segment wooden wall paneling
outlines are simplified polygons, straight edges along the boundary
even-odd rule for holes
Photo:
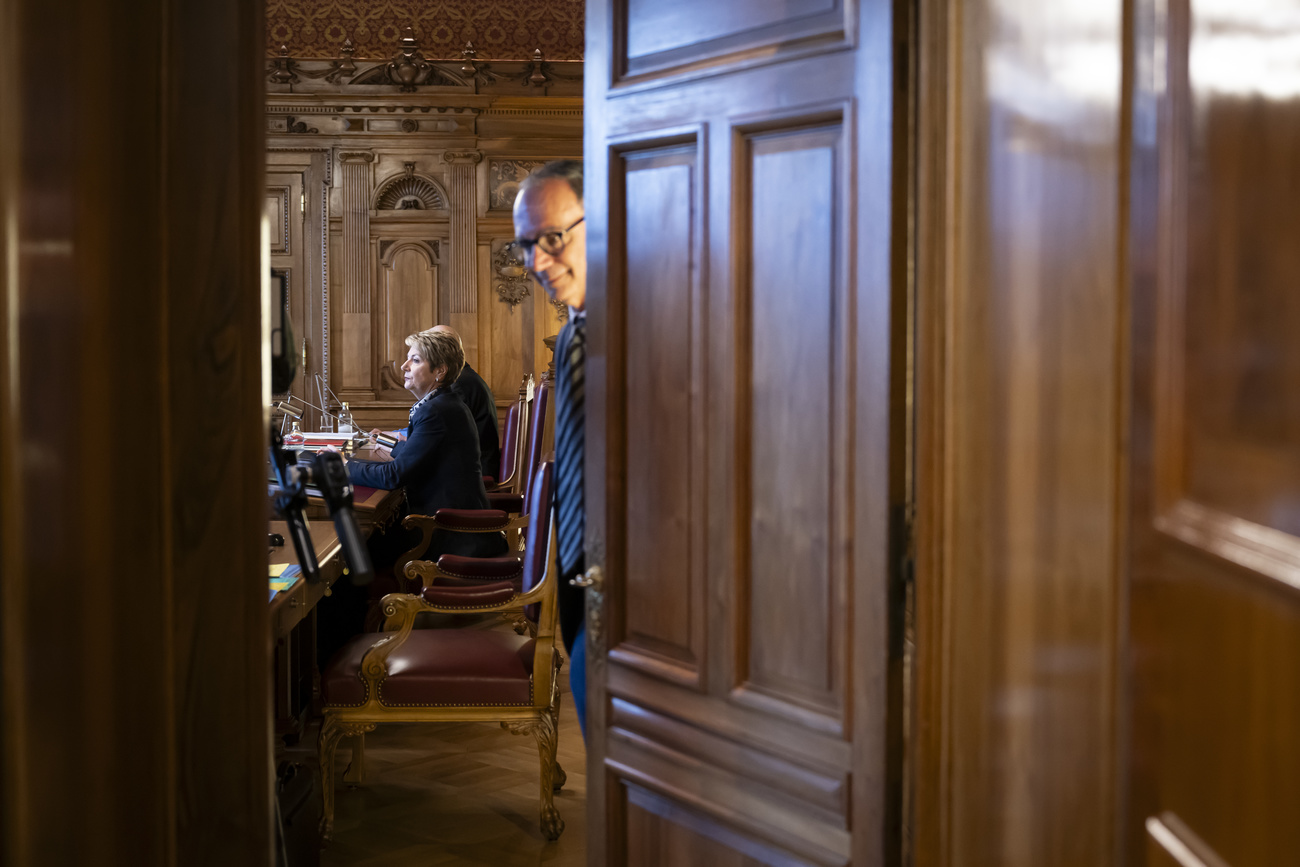
[[[270,148],[267,153],[268,188],[277,177],[299,178],[302,188],[298,197],[288,196],[298,203],[292,208],[306,210],[298,218],[301,241],[289,255],[275,255],[277,225],[282,233],[292,228],[286,220],[289,214],[279,214],[272,221],[272,268],[289,270],[291,278],[290,315],[300,367],[291,391],[316,405],[315,376],[319,373],[328,374],[328,259],[325,253],[326,225],[321,216],[328,213],[328,199],[332,176],[332,155],[328,148],[314,147]],[[315,429],[319,424],[319,414],[309,407],[304,417],[304,429]],[[301,363],[304,341],[306,345],[306,364]]]
[[[367,396],[372,389],[375,372],[372,367],[371,269],[370,218],[374,153],[366,150],[348,150],[339,152],[341,184],[341,256],[337,294],[333,296],[335,346],[333,386],[342,399]]]
[[[542,288],[534,284],[531,296],[531,327],[527,333],[532,335],[532,369],[538,380],[549,370],[553,370],[553,349],[545,344],[546,338],[556,338],[568,316],[568,309],[556,305]]]
[[[480,245],[480,310],[487,315],[481,317],[491,342],[483,344],[487,350],[481,353],[485,363],[480,372],[488,383],[497,401],[499,414],[503,419],[510,402],[514,400],[526,371],[533,371],[536,366],[532,360],[533,342],[524,338],[532,330],[526,326],[533,308],[527,297],[514,306],[504,303],[498,296],[494,286],[502,279],[496,276],[492,262],[494,258],[513,236],[512,231],[498,230],[497,236]],[[529,295],[545,291],[528,280]]]
[[[921,6],[918,159],[918,448],[917,683],[918,697],[917,864],[1083,865],[1112,862],[1115,845],[1120,559],[1122,549],[1123,285],[1119,279],[1122,215],[1117,192],[1121,166],[1121,6],[1019,6],[933,3]],[[1076,52],[1088,53],[1087,76],[1071,65]]]
[[[404,417],[409,395],[382,385],[380,364],[387,339],[381,302],[387,273],[380,261],[393,242],[432,241],[439,244],[435,310],[427,326],[441,322],[457,326],[465,343],[467,358],[492,386],[504,415],[510,397],[516,395],[524,370],[540,377],[551,357],[542,340],[559,332],[560,317],[537,306],[537,298],[515,307],[514,315],[495,298],[493,272],[481,262],[483,239],[491,246],[513,235],[510,204],[522,174],[552,158],[580,153],[581,103],[573,97],[554,95],[572,88],[571,78],[558,79],[544,89],[520,95],[488,82],[480,93],[452,92],[445,88],[409,94],[359,93],[346,80],[311,77],[310,72],[288,93],[273,81],[267,100],[268,166],[284,164],[285,153],[331,148],[351,161],[370,159],[368,178],[359,164],[353,174],[357,202],[363,186],[369,195],[367,264],[373,305],[367,314],[350,319],[341,309],[348,282],[343,262],[348,236],[355,247],[362,231],[359,212],[344,220],[348,194],[342,159],[329,198],[329,219],[319,228],[329,239],[330,254],[321,261],[334,285],[321,297],[325,320],[329,320],[329,352],[320,360],[334,387],[364,425],[395,423]],[[294,61],[295,69],[306,71],[318,61]],[[575,68],[555,66],[550,71],[571,77]],[[493,367],[498,354],[503,362],[501,375]],[[455,284],[463,288],[458,301],[453,297]],[[349,220],[354,237],[343,230]]]
[[[4,863],[15,865],[270,865],[271,861],[269,655],[264,570],[266,428],[262,408],[264,269],[261,86],[261,4],[84,1],[58,5],[9,0],[0,7],[4,73],[0,78],[0,206],[4,214],[4,343],[0,489],[4,782]],[[228,60],[220,75],[192,76],[187,47],[201,42]],[[67,39],[66,61],[52,68],[34,46],[53,31]],[[183,100],[172,83],[186,80]]]
[[[378,318],[374,362],[376,373],[375,392],[399,392],[397,399],[403,399],[401,367],[409,350],[405,343],[406,336],[438,324],[438,266],[433,249],[424,241],[388,241],[377,242],[382,281],[379,287],[382,308]]]
[[[461,333],[463,339],[476,348],[478,316],[477,311],[478,293],[475,285],[478,211],[477,197],[479,168],[483,158],[482,152],[477,150],[445,151],[442,158],[449,168],[449,191],[451,198],[452,216],[449,246],[449,282],[447,323]]]
[[[1226,3],[1144,2],[1136,4],[1135,79],[1134,170],[1132,178],[1133,401],[1130,598],[1133,669],[1128,721],[1133,732],[1127,783],[1126,854],[1134,864],[1159,864],[1171,849],[1152,846],[1155,823],[1165,824],[1195,855],[1207,850],[1219,864],[1283,863],[1300,847],[1299,832],[1288,818],[1300,808],[1300,787],[1292,770],[1299,763],[1300,688],[1300,530],[1293,505],[1300,500],[1294,453],[1300,441],[1297,358],[1286,331],[1297,319],[1293,289],[1300,264],[1292,248],[1298,219],[1279,194],[1300,182],[1291,154],[1300,128],[1300,93],[1293,76],[1263,75],[1263,68],[1294,68],[1289,48],[1300,28],[1284,3],[1244,12]]]
[[[306,336],[306,312],[307,256],[304,243],[305,227],[305,178],[302,171],[277,171],[266,174],[267,204],[266,215],[270,230],[270,262],[273,273],[285,275],[289,283],[289,295],[284,313],[293,333],[292,351],[302,367],[302,346]],[[293,385],[290,392],[302,398],[308,395],[306,370],[301,370]],[[304,419],[310,430],[319,424],[319,415],[310,410]],[[279,304],[278,286],[273,286],[273,303]]]

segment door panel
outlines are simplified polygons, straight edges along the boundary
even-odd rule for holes
[[[304,233],[304,212],[305,206],[303,173],[298,171],[271,171],[266,174],[266,216],[269,226],[270,263],[273,273],[287,275],[289,287],[288,307],[285,312],[293,334],[294,344],[292,348],[300,368],[291,387],[291,393],[314,404],[319,403],[310,380],[315,371],[309,371],[304,363],[304,342],[309,339],[306,289],[307,279],[307,263]],[[302,425],[304,430],[319,430],[320,418],[316,411],[306,407]],[[271,302],[279,303],[277,296]]]
[[[401,367],[407,356],[406,337],[429,327],[428,323],[438,321],[437,265],[432,254],[432,246],[423,242],[399,242],[386,251],[380,263],[381,274],[380,311],[374,366],[377,381],[373,385],[376,392],[405,394]]]
[[[589,3],[586,138],[588,269],[587,564],[604,570],[604,586],[588,595],[591,864],[878,864],[888,856],[885,804],[898,803],[886,766],[886,725],[899,703],[886,687],[890,470],[890,226],[876,206],[890,201],[891,17],[888,3],[756,4],[726,0],[702,6],[670,3]]]
[[[837,364],[838,326],[844,322],[843,275],[835,254],[845,244],[838,214],[841,127],[837,125],[806,130],[779,129],[740,136],[744,176],[741,194],[748,205],[748,260],[740,277],[738,333],[749,335],[736,354],[741,376],[748,380],[737,415],[747,421],[736,450],[750,460],[736,472],[749,496],[738,505],[748,516],[748,538],[739,541],[745,557],[736,567],[741,579],[740,600],[749,615],[739,623],[740,669],[737,673],[738,701],[764,695],[768,709],[780,712],[802,707],[825,719],[813,723],[840,731],[846,653],[843,622],[844,540],[835,532],[842,509],[845,476],[835,474],[845,463],[841,446],[843,368]]]
[[[611,4],[613,28],[601,33],[602,44],[611,46],[614,66],[621,78],[651,81],[669,72],[769,61],[775,57],[825,51],[835,43],[851,43],[853,0],[809,0],[795,4],[782,0],[760,0],[699,3],[688,0],[630,0]],[[593,42],[589,27],[588,54]]]
[[[1300,774],[1300,562],[1300,350],[1294,337],[1300,327],[1300,258],[1294,192],[1300,189],[1300,91],[1286,75],[1260,72],[1281,57],[1294,69],[1292,46],[1300,31],[1291,3],[1268,3],[1248,11],[1227,2],[1142,3],[1136,51],[1155,73],[1138,81],[1137,116],[1150,118],[1153,135],[1135,128],[1134,229],[1135,267],[1133,533],[1131,608],[1133,654],[1131,800],[1127,836],[1134,863],[1167,863],[1143,836],[1158,816],[1174,815],[1182,834],[1230,865],[1290,863],[1300,849]]]
[[[694,531],[703,514],[699,486],[690,482],[704,464],[696,432],[702,412],[699,404],[701,364],[695,346],[700,339],[699,292],[695,269],[699,243],[697,142],[687,144],[622,150],[617,164],[622,170],[627,200],[638,202],[627,214],[624,246],[628,276],[625,302],[630,326],[627,332],[628,489],[637,491],[636,507],[627,509],[627,618],[622,641],[611,650],[629,665],[652,666],[664,675],[698,687],[704,653],[703,534]],[[664,540],[672,540],[673,569],[664,570],[660,560]]]

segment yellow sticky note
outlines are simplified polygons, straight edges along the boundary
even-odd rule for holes
[[[283,574],[283,572],[287,569],[289,564],[273,564],[269,566],[269,577],[276,578]]]

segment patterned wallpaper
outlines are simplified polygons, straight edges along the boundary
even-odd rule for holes
[[[459,59],[467,40],[473,43],[479,61],[530,59],[534,49],[540,48],[547,60],[582,60],[584,40],[584,0],[267,0],[267,55],[278,55],[281,44],[288,46],[290,56],[299,59],[336,59],[345,39],[352,39],[356,60],[387,59],[394,54],[405,27],[412,27],[426,59]]]

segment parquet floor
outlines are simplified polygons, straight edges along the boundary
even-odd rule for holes
[[[567,776],[566,786],[556,794],[556,804],[567,827],[557,842],[545,841],[538,826],[539,767],[535,738],[512,735],[495,724],[455,723],[430,725],[400,724],[381,726],[366,736],[366,780],[362,786],[351,790],[340,780],[351,754],[347,739],[340,744],[336,772],[336,811],[334,839],[323,851],[322,867],[451,867],[462,865],[580,867],[586,863],[586,763],[581,734],[567,690],[568,665],[560,672],[566,692],[562,699],[558,759]],[[487,628],[510,628],[498,621]]]

